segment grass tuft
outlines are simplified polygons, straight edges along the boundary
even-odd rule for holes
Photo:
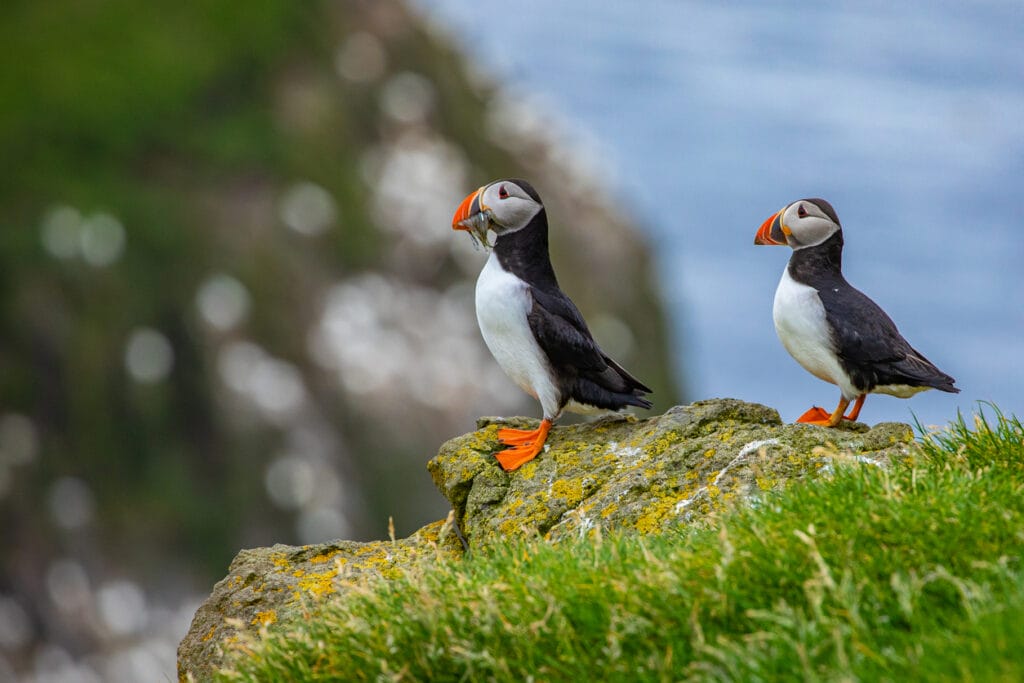
[[[951,453],[955,453],[964,459],[964,464],[973,469],[992,467],[1021,467],[1020,455],[1024,450],[1024,427],[1017,416],[1007,416],[995,405],[985,403],[994,415],[994,425],[981,408],[969,422],[958,410],[957,419],[940,431],[927,431],[918,422],[917,429],[922,435],[921,450],[925,457],[944,462],[948,460]]]
[[[996,410],[993,421],[980,412],[970,424],[961,416],[942,432],[923,434],[914,457],[885,469],[869,464],[843,464],[827,479],[791,487],[752,508],[738,508],[722,515],[714,528],[643,537],[618,535],[554,546],[534,541],[514,544],[369,589],[248,644],[221,681],[352,680],[779,680],[1023,680],[1024,614],[1024,426]]]

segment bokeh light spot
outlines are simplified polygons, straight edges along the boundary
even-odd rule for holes
[[[65,205],[56,205],[48,210],[42,221],[41,230],[41,238],[44,249],[55,258],[66,260],[76,257],[78,252],[82,219],[81,213],[75,208]]]
[[[250,307],[250,299],[249,292],[241,282],[227,274],[217,274],[210,277],[202,283],[196,297],[197,306],[204,320],[213,327],[222,331],[230,330],[240,323],[248,314]]]
[[[311,500],[317,479],[316,471],[310,463],[301,458],[293,456],[286,456],[277,459],[267,468],[265,483],[269,497],[279,508],[292,510],[300,508]]]
[[[224,346],[218,356],[218,370],[224,384],[237,393],[242,395],[269,420],[276,423],[282,423],[293,417],[306,402],[307,392],[300,372],[292,363],[272,357],[256,344],[248,341],[234,341]]]
[[[381,93],[381,107],[385,114],[394,120],[401,123],[410,124],[422,121],[430,112],[433,108],[436,96],[435,87],[431,81],[421,75],[410,72],[403,72],[391,78],[384,86]]]
[[[172,346],[165,336],[158,331],[151,328],[138,328],[130,335],[125,351],[125,366],[132,378],[141,383],[152,383],[165,379],[172,369],[174,357]]]
[[[374,35],[364,32],[355,32],[349,36],[336,52],[334,64],[337,71],[340,76],[352,82],[368,82],[376,80],[384,73],[386,66],[386,53],[380,41]]]
[[[142,591],[135,583],[125,580],[114,580],[103,585],[97,592],[97,605],[100,617],[112,634],[122,636],[139,632],[146,626],[148,615],[146,600]]]
[[[262,359],[255,367],[252,379],[252,394],[256,403],[268,413],[281,414],[292,413],[300,407],[305,399],[306,395],[299,371],[291,363],[267,357]]]
[[[88,217],[82,224],[80,234],[80,243],[81,255],[86,262],[95,267],[105,267],[111,265],[119,259],[125,247],[126,237],[124,227],[118,219],[109,213],[99,212]]]
[[[279,211],[282,221],[294,231],[307,236],[313,236],[323,233],[335,224],[338,213],[337,205],[331,194],[321,186],[311,182],[303,181],[293,185],[286,191],[281,200]]]

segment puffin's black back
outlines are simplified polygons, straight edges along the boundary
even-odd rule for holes
[[[843,238],[841,229],[821,245],[794,250],[788,266],[791,279],[815,289],[824,307],[827,321],[839,361],[858,390],[868,392],[878,386],[899,385],[934,388],[951,393],[958,393],[953,378],[944,373],[911,346],[902,336],[889,316],[872,300],[847,282],[841,272]],[[832,206],[820,199],[823,211],[829,212]]]

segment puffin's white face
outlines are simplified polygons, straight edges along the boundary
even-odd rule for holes
[[[822,199],[802,199],[788,205],[765,221],[755,237],[755,244],[781,245],[786,244],[795,250],[821,244],[841,229],[839,222],[834,210],[828,202]]]
[[[480,206],[483,211],[490,211],[491,228],[499,235],[509,232],[513,232],[526,227],[536,214],[543,208],[541,204],[528,195],[524,189],[514,182],[504,180],[495,182],[484,187],[480,195]]]
[[[527,226],[534,217],[543,209],[543,205],[515,180],[499,180],[483,187],[466,197],[460,205],[453,218],[452,225],[453,229],[470,231],[485,244],[488,230],[492,230],[499,236],[517,231]]]

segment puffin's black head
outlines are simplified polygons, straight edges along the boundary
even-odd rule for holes
[[[526,227],[544,207],[537,192],[527,181],[520,179],[506,179],[493,182],[480,188],[466,197],[459,206],[453,217],[452,226],[454,230],[470,230],[485,244],[488,230],[493,230],[497,236],[514,232]]]
[[[841,233],[841,224],[833,207],[826,200],[818,198],[800,199],[788,205],[765,221],[760,228],[755,237],[754,243],[760,245],[787,245],[795,250],[820,244],[824,242],[836,233]]]

